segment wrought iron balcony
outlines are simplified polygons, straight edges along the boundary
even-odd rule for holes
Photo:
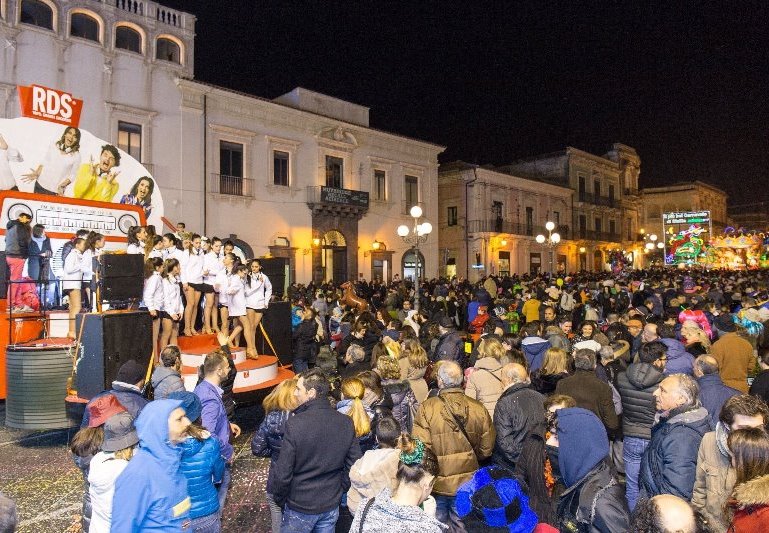
[[[531,236],[535,236],[539,234],[547,235],[548,233],[544,226],[529,225],[505,220],[501,218],[496,219],[474,220],[469,221],[467,230],[471,233],[504,233],[514,235]],[[562,240],[569,238],[569,227],[566,225],[558,225],[554,231],[558,233]]]
[[[255,194],[255,180],[236,176],[232,176],[221,174],[212,173],[209,180],[208,187],[209,192],[216,194],[249,198],[253,198]]]
[[[588,230],[584,230],[578,229],[575,233],[575,238],[589,240],[597,241],[620,242],[621,238],[620,234],[600,231]]]
[[[595,205],[610,207],[615,207],[617,202],[615,198],[611,197],[603,196],[585,192],[580,192],[578,196],[578,201]]]

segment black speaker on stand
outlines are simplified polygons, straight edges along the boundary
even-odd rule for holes
[[[272,302],[264,314],[261,322],[272,344],[277,352],[277,356],[282,364],[289,364],[293,361],[292,350],[291,305],[289,302]],[[256,335],[256,348],[258,353],[272,355],[272,351],[260,328],[257,328]]]
[[[144,254],[103,254],[100,259],[99,277],[101,285],[101,301],[112,301],[136,299],[141,299],[143,294],[144,270]]]
[[[263,273],[268,276],[273,288],[273,296],[279,299],[283,298],[286,292],[288,286],[291,282],[290,277],[290,266],[289,259],[280,257],[272,258],[259,258]]]

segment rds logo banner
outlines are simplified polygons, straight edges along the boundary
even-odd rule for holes
[[[19,97],[22,116],[44,120],[74,127],[78,126],[83,104],[82,100],[77,99],[68,93],[37,85],[18,86]]]

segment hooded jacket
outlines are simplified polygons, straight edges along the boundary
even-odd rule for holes
[[[602,423],[595,414],[588,410],[580,408],[568,408],[557,410],[559,451],[558,461],[560,471],[567,489],[563,492],[559,500],[557,514],[560,531],[576,531],[610,533],[628,530],[630,524],[629,515],[624,495],[624,491],[619,485],[607,462],[609,451],[609,442]]]
[[[649,445],[642,458],[639,476],[639,485],[642,495],[650,497],[662,494],[671,494],[687,500],[691,499],[695,479],[697,455],[702,438],[710,429],[707,410],[701,406],[684,412],[672,411],[668,418],[662,418],[652,429],[652,436]]]
[[[187,438],[181,445],[183,451],[181,465],[181,471],[187,480],[189,494],[191,501],[190,518],[193,519],[209,515],[219,510],[218,492],[214,484],[221,482],[224,474],[225,464],[220,452],[218,441],[205,432],[208,436],[202,441],[192,437]]]
[[[184,384],[178,371],[171,367],[166,367],[160,366],[155,368],[151,378],[151,382],[154,392],[154,399],[163,399],[168,397],[171,393],[185,390]]]
[[[725,448],[727,433],[722,430],[717,430],[705,434],[700,445],[697,459],[696,474],[691,503],[694,508],[700,511],[707,520],[713,533],[723,533],[727,531],[728,523],[724,516],[724,505],[728,500],[733,490],[736,479],[736,473],[731,464],[730,457],[721,448]],[[717,442],[719,438],[723,441],[721,447]]]
[[[666,354],[667,358],[664,374],[669,375],[680,373],[692,375],[693,369],[694,358],[686,349],[683,343],[675,339],[669,338],[659,339],[667,348]]]
[[[769,474],[745,482],[735,487],[731,504],[735,511],[729,530],[730,533],[751,533],[766,530],[767,523],[769,523]]]
[[[5,253],[7,257],[26,258],[29,256],[29,247],[32,237],[31,227],[29,223],[25,224],[17,220],[10,220],[7,224],[7,229],[5,237]]]
[[[396,476],[400,458],[400,453],[398,449],[388,448],[381,448],[368,451],[353,466],[350,471],[350,488],[347,494],[347,505],[351,513],[355,514],[361,501],[376,496],[384,488],[394,488]]]
[[[169,443],[168,422],[171,413],[183,404],[179,401],[166,399],[151,402],[141,412],[135,423],[141,446],[116,481],[114,500],[119,505],[113,505],[111,533],[154,532],[181,532],[183,523],[189,519],[190,499],[187,492],[187,482],[180,470],[182,447]]]
[[[708,411],[709,415],[710,429],[715,430],[718,422],[720,413],[723,406],[728,399],[741,393],[737,390],[724,384],[720,376],[717,374],[704,375],[696,380],[700,388],[700,399],[703,407]]]
[[[411,389],[410,384],[408,380],[382,380],[382,386],[385,393],[389,394],[393,402],[392,415],[399,423],[403,431],[410,433],[413,425],[413,414],[417,412],[418,403],[414,393]]]
[[[651,427],[653,426],[656,412],[656,405],[653,393],[665,376],[662,372],[652,364],[639,362],[631,364],[626,371],[619,374],[617,380],[617,386],[622,402],[622,421],[623,435],[647,440],[651,439]]]
[[[546,340],[537,336],[530,336],[523,339],[521,343],[521,348],[523,351],[529,366],[529,371],[533,372],[539,369],[543,363],[546,350],[551,347],[550,343]]]
[[[492,457],[494,463],[498,465],[513,471],[521,453],[527,434],[534,429],[545,426],[545,422],[543,404],[544,398],[541,394],[530,388],[529,383],[518,383],[507,388],[500,397],[496,405],[493,420],[496,431],[495,445]]]

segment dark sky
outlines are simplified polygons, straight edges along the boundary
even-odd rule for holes
[[[731,204],[769,199],[769,27],[766,22],[769,9],[761,2],[733,2],[726,8],[715,2],[632,2],[550,2],[408,1],[400,2],[328,1],[298,2],[271,0],[255,1],[161,0],[163,4],[197,15],[196,78],[271,99],[300,86],[371,107],[371,126],[448,146],[440,160],[498,164],[571,146],[602,154],[617,140],[637,148],[642,161],[641,186],[654,186],[683,180],[702,179],[728,191]]]

